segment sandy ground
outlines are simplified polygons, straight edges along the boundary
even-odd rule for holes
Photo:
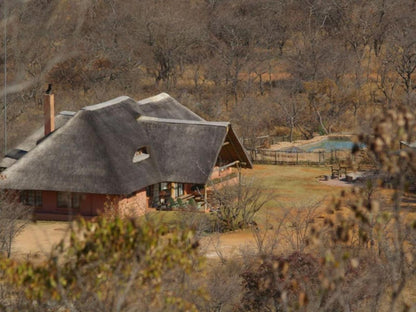
[[[18,258],[23,258],[27,257],[34,258],[43,258],[50,253],[52,246],[58,244],[63,239],[68,236],[69,222],[46,222],[39,221],[37,222],[28,224],[16,238],[12,246],[12,256]]]
[[[238,231],[230,233],[219,234],[215,234],[204,237],[200,240],[201,251],[207,258],[216,259],[220,258],[237,257],[241,256],[246,250],[253,250],[255,247],[255,242],[253,234],[249,229],[245,231]]]
[[[50,253],[53,246],[61,242],[62,239],[68,239],[69,222],[64,222],[43,221],[45,222],[29,223],[22,232],[18,234],[12,246],[12,257],[19,259],[23,259],[28,258],[41,260],[46,258]],[[209,258],[219,258],[223,256],[228,257],[241,255],[242,250],[254,248],[254,238],[250,230],[246,231],[237,231],[232,233],[228,233],[215,235],[210,235],[202,238],[200,242],[201,246],[201,251]]]
[[[320,183],[330,186],[341,187],[349,188],[347,187],[353,187],[357,185],[356,183],[352,183],[345,181],[347,180],[341,179],[342,180],[336,179],[330,179],[326,181],[322,180],[321,179]]]

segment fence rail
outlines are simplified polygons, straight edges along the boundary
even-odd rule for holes
[[[299,164],[316,165],[336,163],[343,161],[349,160],[352,156],[349,150],[316,151],[310,152],[294,152],[282,151],[266,149],[253,149],[249,151],[251,158],[254,163],[265,164],[292,164],[296,165]]]

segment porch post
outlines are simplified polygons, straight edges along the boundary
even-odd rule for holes
[[[175,192],[175,185],[177,185],[173,182],[171,182],[170,185],[170,195],[172,199],[176,199]]]
[[[204,211],[207,212],[208,212],[208,208],[207,197],[207,186],[205,183],[204,190]]]

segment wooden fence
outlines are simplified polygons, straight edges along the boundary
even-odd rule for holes
[[[251,158],[254,163],[265,164],[291,164],[296,165],[300,164],[311,165],[331,164],[345,161],[350,160],[352,156],[349,150],[316,151],[310,152],[294,152],[282,151],[266,149],[255,149],[249,151]]]

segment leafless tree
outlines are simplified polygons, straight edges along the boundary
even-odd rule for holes
[[[15,193],[7,192],[3,191],[0,195],[0,250],[6,253],[7,257],[11,256],[13,240],[24,228],[31,220],[32,214],[32,209],[20,203],[19,199]]]
[[[269,202],[276,196],[274,194],[266,192],[261,192],[262,188],[260,184],[256,184],[252,179],[242,177],[238,183],[234,184],[229,184],[222,187],[214,189],[212,199],[213,203],[212,204],[216,209],[216,215],[220,231],[231,231],[240,228],[246,228],[252,225],[255,226],[255,218],[258,212]]]
[[[285,223],[282,229],[281,234],[284,238],[293,251],[297,251],[301,253],[305,252],[305,249],[308,245],[311,234],[311,229],[319,223],[318,217],[319,215],[318,209],[323,207],[322,206],[323,201],[313,201],[309,203],[295,203],[293,207],[287,208],[286,207],[287,211],[285,219]]]

